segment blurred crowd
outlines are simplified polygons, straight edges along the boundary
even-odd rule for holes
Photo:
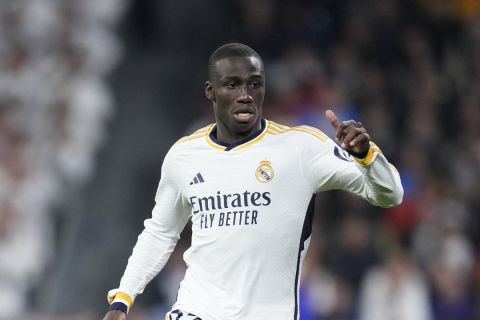
[[[264,107],[267,118],[289,125],[308,124],[322,129],[332,137],[334,133],[324,115],[326,109],[332,109],[344,120],[353,118],[364,123],[372,138],[400,171],[406,195],[401,206],[387,210],[374,208],[348,194],[331,192],[318,197],[313,237],[305,263],[301,288],[301,320],[308,320],[409,320],[475,320],[480,316],[480,97],[480,1],[463,0],[307,1],[244,0],[235,2],[237,15],[232,15],[237,27],[232,40],[246,43],[258,51],[266,63],[267,81],[267,95]],[[177,278],[178,268],[167,269],[157,282],[166,299],[166,308],[175,301],[170,292],[176,289],[166,279]],[[201,122],[212,121],[210,111]]]
[[[480,2],[476,0],[328,0],[316,1],[230,0],[233,26],[229,39],[249,44],[264,58],[267,75],[267,95],[264,107],[266,117],[287,125],[307,124],[320,128],[331,136],[333,132],[324,116],[325,109],[333,109],[340,119],[357,119],[364,123],[372,138],[400,171],[406,194],[401,206],[386,210],[373,207],[361,200],[342,192],[331,192],[317,196],[313,236],[302,274],[301,295],[301,320],[474,320],[480,316],[480,71]],[[115,35],[115,27],[125,8],[125,0],[16,0],[0,2],[0,271],[0,319],[10,319],[29,304],[32,292],[52,260],[58,241],[54,240],[53,224],[55,208],[71,204],[93,173],[95,154],[105,137],[105,126],[113,111],[111,93],[106,85],[106,77],[118,61],[122,51]],[[181,241],[167,267],[152,284],[158,296],[153,304],[145,305],[140,298],[132,310],[131,319],[160,319],[173,302],[184,268],[180,254],[187,244]]]
[[[400,171],[405,190],[404,204],[394,209],[379,210],[343,193],[322,196],[318,203],[316,230],[303,276],[302,293],[304,303],[302,319],[361,319],[365,320],[396,319],[475,319],[479,318],[480,292],[480,123],[480,2],[464,0],[441,1],[431,0],[399,1],[393,0],[371,1],[349,1],[341,4],[337,1],[292,1],[281,5],[269,0],[257,1],[252,0],[241,3],[244,40],[262,53],[267,62],[267,85],[270,91],[266,104],[272,118],[291,124],[307,123],[333,134],[324,115],[325,110],[331,108],[343,119],[358,119],[364,123],[372,138]]]
[[[54,214],[58,208],[72,206],[81,189],[92,175],[96,151],[104,139],[106,122],[112,114],[113,109],[111,93],[106,85],[106,77],[120,57],[121,49],[114,32],[116,23],[122,12],[122,1],[114,0],[68,1],[60,0],[0,0],[0,300],[2,304],[0,319],[21,319],[24,311],[31,309],[35,286],[45,277],[47,268],[53,266],[56,251],[62,240],[56,238],[55,221],[62,220]]]

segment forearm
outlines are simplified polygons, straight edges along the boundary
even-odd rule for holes
[[[130,257],[124,273],[121,279],[119,288],[111,291],[109,294],[109,303],[115,308],[119,308],[127,313],[137,295],[141,294],[148,283],[162,270],[169,258],[179,238],[178,234],[174,235],[170,235],[156,231],[151,220],[145,222],[146,227],[139,237]],[[128,308],[125,308],[121,305],[113,305],[116,303],[123,303]]]
[[[178,237],[171,237],[161,234],[155,234],[146,228],[139,237],[137,242],[130,257],[124,274],[120,282],[119,290],[128,293],[134,299],[138,294],[142,293],[146,285],[150,282],[152,278],[160,272],[168,260],[178,240]]]
[[[392,207],[401,203],[403,196],[403,188],[401,184],[400,177],[398,172],[393,165],[390,164],[381,152],[376,145],[372,144],[367,156],[363,159],[354,158],[357,166],[363,176],[361,180],[358,184],[360,186],[355,193],[357,193],[373,204],[382,207]]]

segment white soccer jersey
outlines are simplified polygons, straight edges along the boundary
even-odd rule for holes
[[[165,158],[152,217],[145,221],[145,228],[133,250],[119,288],[111,292],[111,301],[130,304],[146,285],[165,265],[187,221],[192,220],[192,245],[183,255],[188,268],[181,284],[174,308],[190,312],[204,320],[231,320],[258,319],[295,320],[299,318],[299,280],[302,261],[310,239],[314,194],[335,188],[345,190],[360,196],[376,206],[388,207],[400,204],[403,194],[398,172],[386,159],[373,143],[365,159],[354,159],[319,130],[308,126],[288,127],[262,119],[262,129],[250,138],[230,146],[225,145],[215,140],[215,126],[211,125],[179,140],[170,150]]]

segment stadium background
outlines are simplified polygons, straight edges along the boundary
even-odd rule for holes
[[[306,123],[333,134],[323,115],[326,108],[333,108],[341,119],[356,118],[364,123],[375,141],[401,172],[405,190],[404,204],[392,210],[377,209],[345,193],[331,192],[318,196],[313,238],[305,265],[301,289],[302,319],[399,319],[471,320],[479,318],[480,262],[480,6],[479,0],[446,0],[318,1],[228,0],[190,1],[106,0],[0,0],[0,286],[0,319],[100,319],[107,309],[106,290],[116,287],[144,219],[149,216],[164,154],[177,138],[212,120],[211,108],[203,93],[208,55],[219,45],[231,41],[245,42],[263,56],[267,72],[266,116],[284,124]],[[184,267],[180,255],[189,242],[182,240],[165,270],[138,299],[129,319],[163,319],[162,313],[172,304]]]

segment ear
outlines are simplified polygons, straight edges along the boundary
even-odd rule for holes
[[[215,95],[212,83],[210,81],[206,81],[205,84],[205,94],[207,98],[208,99],[213,102],[215,101]]]

